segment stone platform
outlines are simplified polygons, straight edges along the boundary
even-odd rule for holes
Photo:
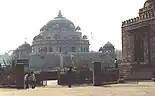
[[[119,66],[123,68],[120,70],[129,70],[126,72],[127,74],[124,78],[127,80],[151,80],[153,76],[153,66],[146,64],[139,64],[141,65],[137,64],[133,64],[129,65],[125,64],[123,64]]]
[[[131,80],[151,80],[153,76],[152,69],[153,68],[141,68],[134,70],[130,72],[130,74],[124,79]]]

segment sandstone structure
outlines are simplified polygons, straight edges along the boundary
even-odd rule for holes
[[[143,8],[139,9],[139,16],[122,22],[122,53],[123,61],[122,65],[130,65],[131,70],[129,71],[133,71],[135,68],[137,75],[133,78],[146,79],[152,78],[153,74],[155,60],[155,21],[155,0],[147,0],[144,4]],[[131,74],[127,77],[133,77]]]

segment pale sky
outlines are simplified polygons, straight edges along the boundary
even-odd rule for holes
[[[90,40],[91,45],[89,50],[94,50],[96,51],[102,46],[109,41],[114,45],[116,49],[121,49],[121,25],[122,21],[138,16],[138,10],[143,7],[144,3],[147,0],[0,0],[0,46],[0,52],[1,54],[8,51],[9,50],[14,50],[20,45],[24,43],[26,38],[28,43],[32,44],[32,40],[34,36],[35,36],[40,33],[40,28],[55,17],[57,16],[59,10],[63,11],[62,12],[62,15],[73,22],[76,26],[80,26],[82,30],[83,35],[87,35],[90,38],[91,38],[91,31],[92,33],[92,37],[94,38],[90,39]]]

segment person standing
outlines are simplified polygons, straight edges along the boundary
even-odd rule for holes
[[[35,75],[33,71],[30,72],[29,81],[30,81],[29,83],[31,86],[33,90],[36,86],[36,79]]]
[[[115,68],[118,69],[118,64],[117,59],[116,57],[114,62],[115,64]]]
[[[29,87],[29,78],[30,74],[28,73],[26,73],[24,77],[25,87],[27,90]]]

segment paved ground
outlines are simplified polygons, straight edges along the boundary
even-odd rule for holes
[[[62,96],[155,96],[155,82],[141,82],[138,84],[134,83],[124,84],[120,84],[108,85],[100,87],[86,86],[74,86],[71,88],[66,87],[68,86],[57,86],[55,83],[57,82],[48,82],[48,86],[47,87],[37,88],[33,90],[32,89],[26,90],[7,89],[0,89],[0,96],[59,96],[57,95]]]

